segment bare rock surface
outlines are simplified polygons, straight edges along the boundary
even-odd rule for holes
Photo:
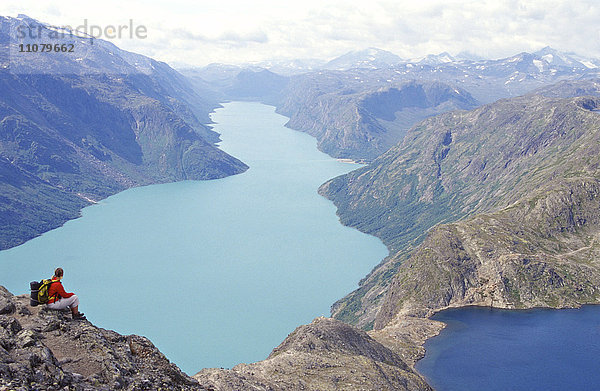
[[[270,355],[266,360],[252,364],[241,364],[230,370],[220,369],[204,369],[194,376],[206,389],[225,390],[432,390],[423,378],[411,369],[400,356],[376,341],[365,332],[342,322],[329,318],[317,318],[311,324],[300,326],[283,341]]]
[[[99,328],[87,321],[73,321],[69,312],[54,311],[41,307],[30,307],[26,295],[15,297],[0,285],[0,390],[187,390],[202,390],[199,384],[170,362],[147,338],[135,335],[124,336],[112,331]]]

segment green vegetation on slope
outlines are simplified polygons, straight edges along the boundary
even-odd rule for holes
[[[49,54],[39,61],[29,61],[26,56],[13,56],[9,66],[0,69],[0,216],[0,250],[17,245],[78,216],[82,207],[120,191],[135,186],[189,179],[214,179],[243,172],[248,166],[215,147],[218,135],[200,123],[208,120],[208,111],[216,106],[200,97],[185,78],[166,65],[143,56],[123,51],[108,42],[96,40],[93,45],[78,41],[78,58],[64,54]],[[19,41],[17,30],[26,24],[40,30],[40,35],[50,40],[50,30],[32,18],[0,18],[0,45],[16,46]]]
[[[507,208],[491,214],[478,214],[460,222],[436,226],[409,259],[400,265],[376,319],[375,328],[383,328],[398,314],[416,316],[427,316],[440,308],[473,304],[510,308],[553,307],[571,307],[600,301],[600,244],[596,243],[600,235],[600,181],[598,177],[580,177],[554,181]]]
[[[552,193],[551,184],[583,178],[598,178],[600,116],[593,111],[600,105],[598,98],[580,98],[560,99],[537,96],[526,96],[501,101],[467,112],[453,112],[425,120],[410,131],[401,144],[391,149],[369,166],[328,182],[320,190],[335,202],[342,222],[382,238],[391,250],[391,255],[364,280],[360,289],[334,305],[334,315],[364,327],[372,326],[385,296],[389,302],[389,284],[393,280],[395,284],[414,282],[415,277],[408,261],[423,251],[425,244],[419,245],[427,236],[429,241],[439,231],[427,232],[437,224],[455,221],[482,213],[499,211],[525,199],[527,206],[537,200],[527,198],[543,187]],[[438,292],[452,286],[451,297],[457,292],[450,276],[431,275],[432,269],[427,269],[430,275],[416,280],[423,291]],[[397,313],[401,302],[412,296],[398,295],[390,313]],[[380,316],[375,325],[381,327],[391,316]],[[437,254],[421,264],[441,262]],[[513,288],[515,306],[523,302],[522,294],[517,298]],[[460,278],[467,278],[464,272],[450,268]],[[587,296],[586,303],[593,299],[593,294]],[[536,300],[530,299],[523,306],[529,305]]]

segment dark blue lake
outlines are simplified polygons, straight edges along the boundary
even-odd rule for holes
[[[427,350],[426,357],[417,363],[416,369],[427,378],[430,384],[438,391],[497,390],[600,390],[600,306],[585,306],[580,309],[556,310],[538,309],[523,311],[513,311],[472,307],[443,311],[432,318],[448,324],[440,335],[429,340],[425,346]]]

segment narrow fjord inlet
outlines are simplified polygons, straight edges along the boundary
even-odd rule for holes
[[[463,391],[600,390],[600,46],[596,40],[600,10],[594,0],[531,2],[301,1],[297,2],[187,1],[52,3],[23,0],[5,0],[0,3],[0,390],[357,391]]]
[[[14,293],[25,293],[29,281],[38,280],[59,264],[65,268],[65,287],[78,292],[88,318],[101,327],[147,336],[175,363],[191,375],[204,367],[230,367],[236,364],[261,360],[297,326],[321,315],[329,316],[329,305],[356,287],[357,282],[388,253],[385,246],[377,239],[340,224],[331,203],[317,194],[318,185],[359,166],[339,162],[318,151],[313,137],[283,127],[287,119],[275,113],[273,107],[255,103],[228,103],[212,115],[215,130],[223,135],[221,148],[251,166],[247,173],[213,181],[191,181],[137,188],[120,193],[84,210],[83,216],[20,246],[0,252],[0,262],[3,268],[1,283]]]

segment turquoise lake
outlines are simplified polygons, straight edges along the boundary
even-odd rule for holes
[[[76,292],[81,300],[81,309],[95,325],[125,334],[138,334],[149,337],[166,356],[190,375],[205,367],[228,367],[263,359],[296,327],[322,315],[328,316],[331,304],[357,287],[357,282],[387,255],[387,248],[377,239],[340,225],[333,204],[317,194],[318,187],[327,180],[360,167],[335,160],[317,150],[315,138],[283,127],[288,119],[275,113],[273,107],[257,103],[231,102],[212,114],[215,130],[222,134],[221,148],[251,166],[246,173],[214,181],[190,181],[130,189],[83,210],[83,216],[18,247],[0,252],[0,283],[16,294],[27,293],[30,281],[50,277],[57,266],[65,268],[64,285],[67,291]]]
[[[427,341],[425,345],[427,352],[425,358],[416,363],[416,368],[437,391],[464,391],[495,390],[499,391],[564,390],[600,390],[600,306],[585,306],[580,309],[553,310],[547,309],[537,309],[522,311],[514,311],[472,307],[443,311],[432,317],[449,325],[439,335]]]

